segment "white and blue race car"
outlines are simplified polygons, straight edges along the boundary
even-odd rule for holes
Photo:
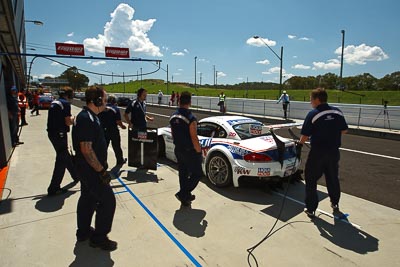
[[[203,171],[211,182],[218,187],[225,187],[233,184],[237,188],[239,185],[239,180],[248,177],[257,177],[261,179],[281,179],[295,173],[300,163],[296,156],[296,151],[295,142],[276,135],[270,130],[298,126],[302,124],[283,124],[266,126],[261,122],[251,118],[240,116],[216,116],[202,119],[198,123],[197,133],[202,150],[203,158]],[[169,159],[175,162],[177,161],[174,152],[174,145],[170,127],[158,128],[158,134],[159,156]]]

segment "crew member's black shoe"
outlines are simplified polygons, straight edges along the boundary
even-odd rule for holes
[[[77,240],[78,242],[82,242],[88,240],[93,234],[95,230],[93,227],[90,227],[90,228],[89,232],[85,233],[81,233],[78,229],[76,234]]]
[[[178,201],[180,201],[183,206],[189,206],[191,205],[191,201],[189,200],[182,200],[179,195],[180,194],[176,193],[175,196],[176,197]]]
[[[117,245],[118,245],[116,241],[113,241],[107,238],[105,238],[107,239],[101,242],[95,242],[91,240],[90,241],[89,245],[94,248],[99,248],[103,250],[109,251],[113,251],[117,249]]]
[[[308,217],[312,219],[315,218],[315,211],[311,211],[307,209],[304,209],[304,211],[307,215]]]
[[[59,188],[61,189],[58,189],[54,191],[48,191],[48,196],[54,196],[64,194],[68,192],[68,190],[63,188]]]
[[[331,209],[332,207],[333,212],[339,212],[339,205],[337,204],[331,204]]]

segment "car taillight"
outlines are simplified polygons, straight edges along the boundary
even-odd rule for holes
[[[255,153],[249,153],[244,156],[244,160],[250,162],[268,162],[273,160],[268,156],[269,155]]]

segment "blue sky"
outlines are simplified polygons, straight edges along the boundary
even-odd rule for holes
[[[334,1],[320,0],[282,0],[278,1],[258,0],[204,0],[200,1],[182,0],[103,1],[85,0],[54,1],[46,0],[25,1],[25,19],[30,20],[39,20],[44,22],[44,26],[38,26],[31,23],[26,23],[27,47],[37,49],[28,53],[55,54],[55,42],[67,42],[85,44],[85,55],[104,57],[104,46],[129,47],[131,57],[162,60],[161,67],[165,70],[168,63],[169,81],[194,83],[195,73],[194,69],[196,56],[197,84],[210,84],[214,83],[214,65],[218,75],[218,84],[233,84],[243,82],[279,82],[279,59],[259,40],[254,40],[253,35],[259,35],[279,56],[281,46],[284,46],[283,65],[284,80],[294,76],[314,76],[331,72],[339,75],[342,35],[340,30],[345,30],[345,44],[343,76],[352,76],[368,72],[378,78],[396,71],[400,71],[400,30],[400,1],[394,0],[371,1],[339,0]],[[142,72],[150,72],[158,68],[150,63],[106,61],[96,60],[63,60],[62,62],[82,69],[100,73],[133,75]],[[36,59],[31,72],[34,77],[58,76],[67,68],[44,59]],[[111,82],[111,77],[86,74],[90,78],[90,83]],[[142,78],[158,78],[166,80],[166,72],[161,70],[156,73]],[[114,76],[114,82],[123,80]]]

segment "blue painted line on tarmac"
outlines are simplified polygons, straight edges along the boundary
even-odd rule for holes
[[[122,178],[118,177],[118,181],[125,187],[126,191],[130,193],[130,194],[137,202],[146,212],[155,222],[164,232],[177,246],[191,261],[195,266],[197,266],[201,267],[201,265],[190,253],[170,232],[168,230],[157,218],[144,204],[130,189],[121,179]]]

